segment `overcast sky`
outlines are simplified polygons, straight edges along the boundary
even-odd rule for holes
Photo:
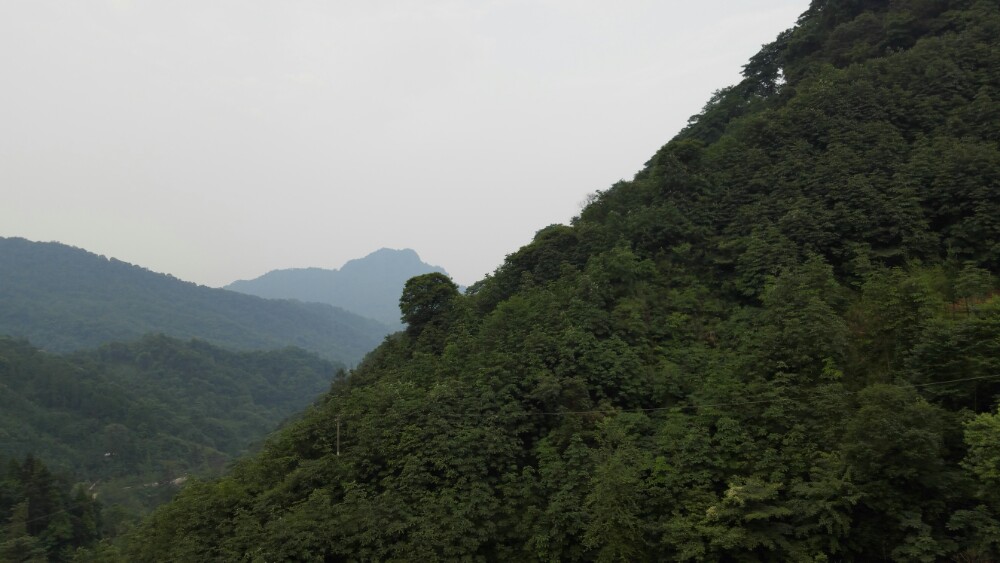
[[[742,64],[807,9],[808,0],[398,0],[230,0],[0,0],[0,235],[58,241],[213,287],[285,267],[335,267],[382,247],[415,249],[425,261],[445,267],[462,285],[479,280],[546,225],[570,221],[588,194],[630,177],[703,106],[714,90],[737,82]]]

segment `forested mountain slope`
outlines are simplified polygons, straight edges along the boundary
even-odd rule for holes
[[[391,330],[381,323],[327,305],[265,299],[198,285],[58,243],[38,243],[16,238],[0,238],[0,334],[22,337],[47,350],[61,352],[84,349],[115,341],[133,340],[153,331],[184,339],[196,338],[239,349],[270,349],[295,345],[334,360],[355,364]]]
[[[308,268],[276,270],[251,280],[240,280],[227,285],[225,289],[267,298],[292,299],[308,302],[326,303],[378,321],[394,329],[401,329],[398,300],[404,284],[409,278],[431,272],[446,273],[441,267],[424,263],[413,249],[398,250],[383,248],[361,258],[348,261],[339,269]]]
[[[439,273],[408,281],[401,306],[409,328],[379,348],[299,420],[217,482],[192,485],[148,520],[123,549],[130,561],[183,560],[772,561],[982,561],[1000,559],[1000,298],[995,297],[1000,266],[1000,6],[996,0],[814,1],[797,25],[749,60],[743,82],[719,92],[687,129],[658,151],[636,178],[597,194],[571,226],[550,226],[464,296]]]
[[[199,341],[184,342],[156,334],[132,343],[115,343],[90,351],[60,356],[41,352],[25,342],[0,337],[0,455],[19,458],[30,454],[55,470],[64,471],[95,485],[92,491],[106,504],[122,502],[133,512],[169,496],[173,491],[124,491],[152,482],[165,482],[192,474],[217,474],[233,458],[245,453],[287,418],[294,415],[330,388],[339,367],[297,348],[264,352],[230,352]]]

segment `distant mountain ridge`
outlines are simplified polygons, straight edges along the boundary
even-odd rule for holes
[[[67,352],[115,341],[132,340],[154,331],[181,339],[195,338],[237,349],[269,349],[296,346],[332,359],[354,364],[381,341],[391,329],[376,321],[325,304],[271,300],[226,290],[201,286],[114,259],[110,259],[59,243],[39,243],[20,238],[0,238],[0,333],[25,338],[37,346],[53,352]]]
[[[401,328],[398,300],[405,282],[411,277],[433,272],[448,274],[442,267],[424,263],[414,250],[382,248],[364,257],[346,262],[340,269],[304,268],[274,270],[255,279],[235,281],[223,288],[265,298],[294,299],[306,302],[326,303],[384,323],[394,328]]]

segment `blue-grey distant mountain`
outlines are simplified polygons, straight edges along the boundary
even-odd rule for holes
[[[433,272],[447,273],[443,268],[424,263],[413,249],[398,250],[383,248],[364,257],[346,262],[340,269],[307,268],[275,270],[252,280],[240,280],[228,285],[226,289],[267,298],[295,299],[307,302],[327,303],[382,322],[394,328],[402,328],[398,303],[405,282],[411,277]]]
[[[378,322],[326,304],[284,300],[273,300],[198,285],[58,243],[38,243],[19,238],[0,238],[0,333],[21,337],[48,351],[63,352],[87,348],[114,341],[133,340],[152,331],[183,339],[195,338],[237,349],[268,349],[296,346],[328,358],[354,364],[381,341],[391,328]]]

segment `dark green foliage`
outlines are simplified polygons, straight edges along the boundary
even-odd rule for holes
[[[111,342],[137,339],[148,333],[162,333],[179,338],[195,338],[238,349],[255,350],[298,346],[335,361],[355,364],[391,330],[383,324],[327,305],[263,299],[234,292],[200,286],[57,243],[37,243],[15,238],[0,238],[0,333],[27,339],[36,345],[53,352],[66,352],[94,347]]]
[[[659,150],[634,179],[597,194],[570,226],[548,226],[489,277],[459,296],[442,280],[419,279],[406,297],[414,328],[386,341],[312,409],[220,480],[184,492],[135,531],[126,548],[130,560],[182,559],[204,552],[223,560],[710,561],[984,561],[1000,559],[1000,477],[996,405],[1000,390],[1000,301],[997,292],[997,159],[1000,11],[996,1],[815,1],[799,23],[749,61],[743,83],[720,91],[682,134]]]
[[[988,410],[1000,394],[1000,382],[996,377],[1000,371],[1000,299],[995,298],[975,308],[973,313],[962,314],[962,305],[953,305],[955,318],[943,318],[928,322],[920,338],[911,350],[907,363],[911,380],[932,385],[928,392],[944,403],[955,408],[964,408],[976,411]],[[934,383],[960,379],[955,383],[937,385]]]
[[[402,321],[406,323],[408,332],[415,335],[419,334],[430,324],[440,320],[443,316],[448,314],[453,303],[459,295],[458,288],[446,275],[439,273],[430,273],[411,278],[405,284],[399,302]]]

